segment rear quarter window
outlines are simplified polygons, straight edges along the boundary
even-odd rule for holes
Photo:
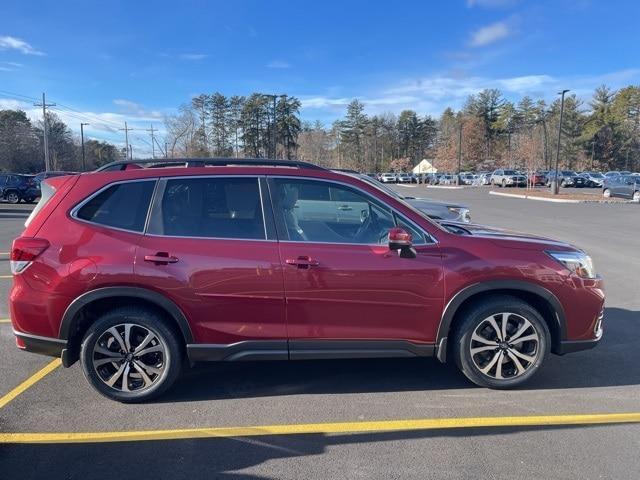
[[[84,203],[74,215],[79,219],[109,227],[111,227],[138,232],[143,232],[151,198],[155,184],[155,180],[144,180],[111,185]]]

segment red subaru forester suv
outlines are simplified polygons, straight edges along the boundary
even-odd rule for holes
[[[561,354],[594,347],[602,336],[603,289],[589,256],[575,247],[553,240],[465,224],[435,223],[410,205],[367,182],[302,162],[258,160],[191,159],[161,162],[118,162],[91,173],[50,179],[43,183],[42,197],[12,249],[10,262],[15,281],[10,294],[11,317],[19,349],[60,357],[67,368],[79,359],[87,379],[103,395],[122,402],[145,401],[169,389],[186,362],[217,361],[436,356],[440,361],[453,361],[474,384],[496,388],[517,387],[534,375],[550,352]]]

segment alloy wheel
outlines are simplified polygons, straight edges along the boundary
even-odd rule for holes
[[[15,204],[19,203],[19,197],[17,193],[11,192],[7,195],[7,201],[12,204]]]
[[[521,315],[509,312],[502,312],[490,316],[481,321],[472,334],[470,345],[470,353],[473,364],[481,373],[493,379],[500,380],[509,380],[521,376],[535,364],[540,351],[540,335],[531,322]]]
[[[609,189],[605,189],[603,193],[603,196],[606,198],[610,198],[611,196],[611,191]]]
[[[129,323],[112,326],[101,334],[94,346],[92,354],[93,367],[104,384],[116,390],[123,392],[140,392],[146,390],[157,382],[163,374],[166,364],[166,347],[157,333],[141,325]]]
[[[635,191],[633,195],[633,201],[636,202],[640,202],[640,191]]]

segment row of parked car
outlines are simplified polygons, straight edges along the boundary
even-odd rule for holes
[[[0,199],[12,204],[16,204],[20,202],[33,203],[41,196],[40,184],[44,179],[53,177],[73,174],[73,172],[53,171],[49,171],[33,175],[9,173],[0,173]]]

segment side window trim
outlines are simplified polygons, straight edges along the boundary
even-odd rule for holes
[[[276,190],[275,179],[303,180],[307,180],[328,183],[331,185],[338,185],[346,187],[356,191],[367,197],[373,203],[380,208],[389,212],[397,226],[397,218],[401,219],[422,234],[426,243],[419,246],[426,246],[438,244],[438,240],[432,235],[403,214],[366,191],[348,183],[332,180],[310,177],[300,177],[281,175],[272,175],[267,177],[267,184],[269,188],[269,195],[275,219],[278,241],[284,241],[294,243],[323,244],[352,245],[370,245],[380,246],[377,244],[357,244],[345,242],[298,241],[288,239],[286,227],[283,217],[277,211],[277,203],[274,199],[274,193]]]
[[[136,179],[117,181],[105,185],[95,192],[77,204],[70,210],[69,215],[74,220],[103,228],[126,232],[140,235],[144,235],[152,205],[153,199],[153,195],[157,187],[158,178],[146,178],[142,179]],[[116,185],[141,182],[151,182],[151,181],[155,182],[154,189],[148,205],[143,228],[141,231],[112,226],[80,218],[77,215],[80,209],[86,204],[106,190]]]

